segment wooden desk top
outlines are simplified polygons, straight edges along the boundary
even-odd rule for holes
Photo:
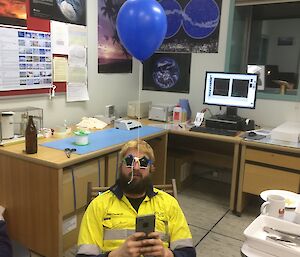
[[[300,148],[295,147],[285,146],[268,143],[256,141],[244,140],[244,138],[241,142],[242,145],[244,145],[252,147],[268,149],[273,150],[288,152],[293,153],[300,153]]]
[[[8,155],[32,162],[42,165],[59,169],[72,165],[104,155],[112,152],[119,151],[123,144],[117,144],[107,148],[81,155],[72,153],[69,159],[63,151],[59,150],[42,146],[40,144],[51,141],[58,140],[57,138],[46,139],[42,139],[38,139],[38,152],[35,154],[27,154],[24,152],[25,146],[24,142],[12,145],[0,147],[0,154]],[[145,140],[149,140],[167,134],[166,129],[157,133],[147,136],[141,138]]]
[[[189,129],[181,128],[177,125],[174,124],[172,125],[177,127],[173,129],[171,128],[167,129],[171,134],[180,135],[184,136],[201,138],[215,141],[232,143],[235,144],[239,144],[242,139],[238,136],[227,136],[214,134],[197,132],[193,132],[188,130]],[[150,120],[146,119],[141,119],[142,124],[143,124],[151,126],[151,124],[159,124],[168,126],[168,123],[155,121]],[[173,124],[169,124],[170,126]]]

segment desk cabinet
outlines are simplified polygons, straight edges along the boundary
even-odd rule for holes
[[[81,220],[86,206],[87,188],[87,182],[92,181],[95,185],[110,186],[115,182],[117,172],[118,152],[123,144],[116,145],[83,155],[72,154],[71,158],[67,158],[63,151],[40,146],[37,154],[29,155],[23,153],[24,143],[13,145],[0,148],[0,203],[7,208],[6,216],[9,234],[12,239],[18,241],[26,247],[42,256],[51,257],[63,257],[63,251],[76,243]],[[156,154],[156,172],[153,178],[154,184],[164,184],[165,180],[167,141],[167,131],[162,131],[142,138],[153,147]],[[45,143],[47,139],[39,139],[39,143]]]
[[[218,168],[227,168],[231,173],[231,180],[230,201],[229,206],[232,211],[235,210],[237,182],[239,151],[240,137],[233,137],[195,132],[177,130],[179,131],[171,130],[169,133],[168,154],[172,157],[168,163],[168,178],[176,177],[176,179],[181,178],[178,175],[178,164],[183,161],[179,160],[185,160],[189,162],[197,162],[206,166],[210,166]],[[175,158],[178,154],[179,158]]]
[[[241,213],[246,203],[247,194],[260,195],[261,191],[272,189],[278,189],[287,190],[299,193],[300,187],[300,149],[267,144],[248,141],[242,141],[242,145],[240,169],[237,205],[237,212]]]

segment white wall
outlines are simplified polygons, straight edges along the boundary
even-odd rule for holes
[[[7,108],[30,106],[40,107],[44,109],[44,125],[48,127],[63,124],[64,119],[71,123],[77,123],[83,115],[84,116],[104,113],[104,106],[108,104],[114,104],[119,115],[125,114],[128,100],[137,100],[139,96],[138,90],[139,88],[139,64],[134,61],[133,74],[124,74],[106,75],[97,73],[97,0],[87,0],[88,8],[88,82],[90,101],[84,102],[66,103],[64,95],[56,96],[51,102],[47,96],[37,97],[26,97],[11,99],[0,99],[0,109]],[[202,103],[203,97],[205,74],[206,70],[216,71],[220,71],[224,70],[228,23],[230,1],[223,0],[222,7],[220,32],[219,41],[219,51],[215,54],[192,54],[192,60],[190,84],[190,94],[185,94],[169,93],[150,91],[140,91],[140,96],[141,100],[150,100],[154,103],[168,103],[173,104],[177,103],[180,98],[187,98],[189,99],[193,115],[204,107]],[[239,115],[255,119],[256,123],[271,126],[276,126],[287,120],[300,120],[300,103],[279,101],[264,100],[258,99],[256,110],[239,110]],[[218,107],[209,107],[213,111],[217,111]]]
[[[189,99],[192,111],[192,115],[195,116],[196,112],[208,106],[214,114],[219,111],[218,107],[203,105],[203,100],[205,73],[207,71],[223,71],[225,63],[225,54],[227,38],[228,22],[229,11],[230,5],[230,1],[223,0],[222,3],[221,24],[219,42],[219,51],[215,54],[205,54],[201,53],[197,54],[192,54],[192,62],[190,82],[190,94],[165,93],[161,92],[143,91],[141,93],[141,98],[144,100],[151,100],[155,103],[168,103],[173,104],[177,103],[180,98],[185,98]],[[257,99],[256,104],[256,109],[239,109],[238,113],[240,116],[249,118],[255,120],[256,124],[271,127],[275,127],[286,121],[300,121],[300,102],[295,102],[281,101]],[[293,42],[299,47],[298,38]]]
[[[65,95],[60,95],[49,101],[48,95],[28,97],[22,97],[11,99],[0,99],[0,109],[9,108],[31,106],[43,108],[44,112],[44,126],[49,127],[54,127],[57,125],[62,125],[65,119],[71,124],[78,123],[83,116],[98,114],[104,114],[104,107],[108,104],[113,104],[116,106],[117,114],[124,114],[126,110],[128,101],[137,99],[138,93],[138,67],[136,63],[133,65],[133,74],[118,74],[114,75],[106,74],[98,74],[97,69],[97,33],[97,0],[87,0],[88,47],[88,86],[90,101],[82,102],[66,103]]]
[[[204,53],[192,54],[192,60],[190,78],[190,94],[178,93],[169,93],[157,91],[141,91],[141,100],[150,100],[154,103],[163,103],[174,104],[178,103],[180,98],[185,98],[189,99],[190,104],[193,116],[195,116],[196,112],[203,109],[203,98],[205,79],[205,75],[206,71],[223,71],[225,63],[225,56],[227,37],[228,21],[230,1],[223,0],[222,2],[221,19],[219,37],[219,48],[218,53]],[[210,109],[214,109],[212,106]]]
[[[263,21],[262,32],[263,35],[266,35],[269,41],[268,49],[267,62],[269,64],[274,64],[278,65],[280,72],[298,72],[297,68],[299,56],[300,35],[299,30],[300,23],[300,19],[285,19],[281,20],[269,20]],[[279,37],[293,37],[293,45],[289,46],[281,46],[277,44],[277,43]],[[275,53],[281,53],[279,54],[273,54]]]

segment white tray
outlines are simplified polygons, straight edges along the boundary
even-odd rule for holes
[[[245,229],[244,234],[247,239],[247,244],[251,247],[258,250],[275,256],[282,257],[300,257],[300,246],[287,247],[275,242],[270,240],[266,240],[267,232],[263,231],[263,227],[267,226],[289,232],[293,233],[300,234],[300,225],[279,219],[264,215],[261,215],[257,218]]]

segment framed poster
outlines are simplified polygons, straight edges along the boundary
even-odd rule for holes
[[[116,20],[118,12],[125,0],[98,0],[98,73],[132,73],[132,57],[122,45],[118,36],[116,28]]]
[[[163,91],[168,92],[185,93],[189,93],[190,83],[190,77],[191,53],[157,53],[144,62],[143,67],[143,84],[142,89],[144,90]]]
[[[51,20],[62,21],[60,22],[71,23],[81,25],[86,25],[86,0],[30,0],[30,16],[34,17]]]
[[[167,21],[168,25],[165,39],[159,50],[161,52],[191,52],[198,53],[202,52],[209,53],[218,53],[218,48],[219,34],[221,15],[222,0],[161,0],[159,2],[164,9],[167,16]]]
[[[0,7],[1,5],[0,12],[0,24],[16,26],[26,27],[26,0],[11,1],[5,0],[0,0]]]

